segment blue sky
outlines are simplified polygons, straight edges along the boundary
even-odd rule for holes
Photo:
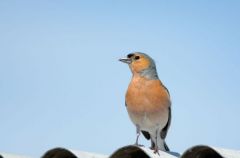
[[[167,143],[171,150],[181,152],[194,145],[201,144],[234,149],[240,149],[239,125],[240,117],[240,72],[240,5],[239,1],[206,0],[200,1],[145,1],[48,1],[0,1],[0,113],[1,132],[0,137],[0,151],[22,154],[38,157],[51,148],[58,146],[74,149],[106,154],[110,154],[119,147],[134,143],[135,139],[135,128],[129,119],[124,104],[124,98],[126,89],[131,78],[131,73],[127,66],[119,62],[118,59],[133,51],[140,51],[149,54],[156,61],[159,77],[169,90],[172,98],[173,120],[167,138]],[[150,143],[141,138],[140,143],[150,147]]]

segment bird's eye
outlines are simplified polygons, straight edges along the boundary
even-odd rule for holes
[[[134,59],[136,60],[140,59],[140,56],[135,56]]]
[[[130,58],[135,55],[131,53],[132,54],[128,54],[127,57],[128,58]]]

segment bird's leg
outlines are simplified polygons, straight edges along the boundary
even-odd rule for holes
[[[155,149],[155,144],[153,140],[151,138],[151,145],[150,149],[153,150]]]
[[[158,144],[158,130],[156,130],[156,137],[155,138],[156,142],[154,148],[154,153],[160,155],[159,153]]]
[[[136,140],[135,145],[139,146],[138,141],[140,134],[140,129],[139,125],[136,125],[136,132],[137,136]]]
[[[158,146],[156,144],[154,148],[154,153],[160,155],[159,153]]]

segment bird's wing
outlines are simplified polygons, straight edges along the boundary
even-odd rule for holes
[[[171,121],[171,107],[169,107],[168,112],[169,113],[168,118],[168,122],[167,123],[160,133],[161,138],[164,139],[166,137]]]
[[[170,92],[169,91],[165,85],[161,83],[161,84],[163,87],[167,92],[170,97]]]
[[[145,138],[148,140],[150,139],[150,134],[146,131],[141,131]]]

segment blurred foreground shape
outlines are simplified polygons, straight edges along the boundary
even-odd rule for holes
[[[74,150],[62,148],[57,147],[49,150],[44,153],[41,157],[42,158],[240,158],[240,151],[238,150],[232,150],[220,148],[205,146],[207,145],[200,145],[194,146],[188,149],[181,155],[176,152],[167,152],[159,151],[160,155],[156,154],[151,149],[141,146],[129,145],[127,146],[121,147],[114,152],[109,156],[100,154],[93,153]],[[32,158],[30,157],[11,154],[0,152],[0,158]]]

